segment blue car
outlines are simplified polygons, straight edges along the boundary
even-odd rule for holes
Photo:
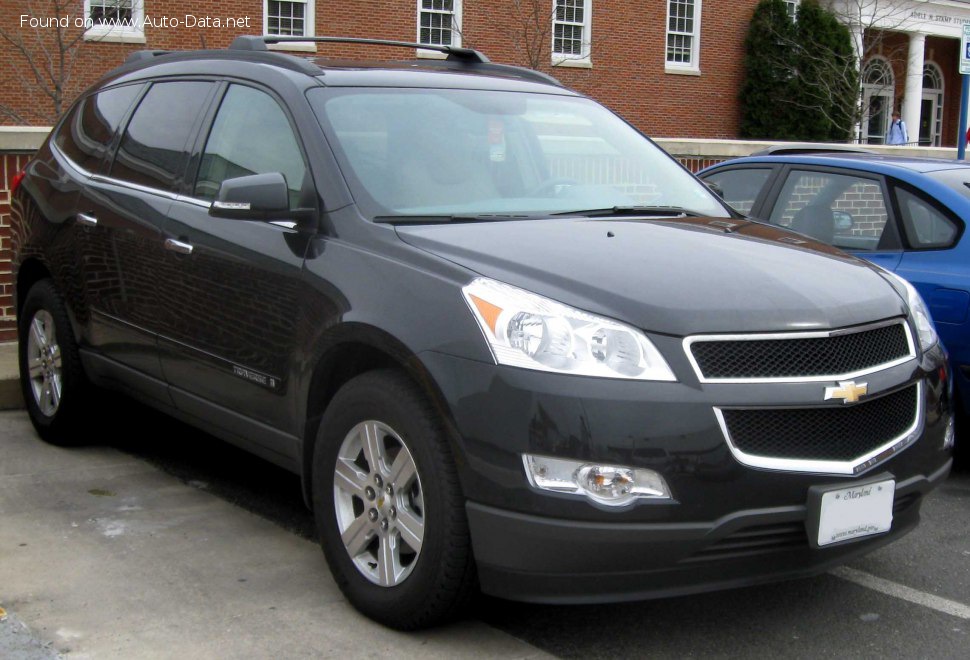
[[[970,217],[970,164],[961,161],[889,156],[855,152],[823,152],[797,149],[786,152],[782,150],[731,160],[702,170],[698,176],[717,189],[734,209],[751,218],[786,227],[874,262],[912,282],[929,306],[938,333],[949,352],[959,402],[964,416],[970,409],[970,240],[965,234]]]

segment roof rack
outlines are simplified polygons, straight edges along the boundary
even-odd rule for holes
[[[391,40],[345,37],[322,36],[316,37],[266,35],[262,36],[244,35],[236,37],[230,45],[228,50],[243,51],[266,51],[268,44],[284,44],[290,42],[343,43],[388,46],[438,51],[447,54],[446,62],[470,67],[477,71],[510,74],[528,80],[563,87],[562,83],[554,77],[546,73],[522,67],[494,63],[485,55],[477,50],[447,45],[425,44]],[[425,63],[429,66],[441,66],[436,60],[429,60]]]
[[[140,50],[130,53],[124,61],[125,65],[147,61],[159,56],[168,54],[172,52],[167,50]]]
[[[869,154],[873,151],[852,145],[842,144],[804,143],[789,143],[783,144],[775,145],[751,154],[751,156],[782,155],[803,155],[830,153],[856,153]]]
[[[235,38],[228,48],[232,50],[267,50],[267,44],[275,44],[291,42],[348,43],[391,46],[414,48],[438,51],[448,55],[448,59],[479,63],[489,63],[490,61],[485,55],[477,50],[446,45],[424,44],[400,41],[360,38],[343,37],[279,36],[274,35],[260,36],[252,36],[246,35]]]

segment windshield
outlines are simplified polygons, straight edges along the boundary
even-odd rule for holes
[[[714,194],[666,154],[606,109],[589,99],[528,93],[443,89],[332,88],[311,90],[308,96],[318,118],[329,137],[358,204],[367,216],[535,215],[630,206],[677,208],[696,215],[726,217],[730,215]]]

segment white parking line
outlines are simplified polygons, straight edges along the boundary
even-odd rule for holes
[[[917,590],[846,566],[842,566],[831,570],[830,574],[861,586],[919,605],[966,620],[970,620],[970,606],[951,600]]]

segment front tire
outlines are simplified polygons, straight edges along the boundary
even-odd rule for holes
[[[20,313],[18,327],[20,380],[25,405],[32,423],[40,436],[47,442],[57,445],[76,445],[84,435],[77,424],[81,416],[86,385],[75,339],[65,304],[49,278],[35,283],[29,290]]]
[[[475,572],[462,496],[450,449],[440,419],[416,385],[401,372],[384,370],[365,373],[352,380],[337,392],[321,421],[314,452],[312,481],[314,511],[323,549],[336,582],[350,602],[365,615],[394,629],[411,630],[439,624],[460,614],[474,592]]]

